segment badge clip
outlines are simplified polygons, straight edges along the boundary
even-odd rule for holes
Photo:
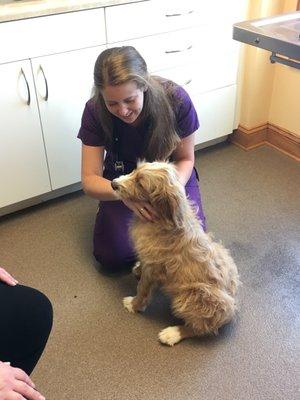
[[[115,171],[121,173],[119,172],[123,173],[124,171],[124,165],[123,161],[115,161],[114,166]]]

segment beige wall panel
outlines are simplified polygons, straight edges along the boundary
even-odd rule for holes
[[[281,65],[276,65],[276,72],[274,80],[272,97],[270,109],[269,120],[270,123],[276,125],[289,131],[290,132],[300,136],[300,70]]]
[[[289,67],[278,64],[271,64],[269,58],[271,53],[248,45],[243,45],[244,49],[241,53],[241,61],[239,71],[239,83],[237,105],[237,118],[236,125],[240,124],[250,129],[269,122],[295,134],[300,136],[300,120],[299,116],[300,93],[300,71]],[[261,18],[278,14],[285,12],[292,12],[296,10],[297,4],[297,0],[249,0],[248,7],[248,15],[247,19],[252,19]]]

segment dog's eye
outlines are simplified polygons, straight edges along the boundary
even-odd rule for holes
[[[138,175],[135,180],[137,188],[144,192],[148,190],[149,183],[146,177],[139,175]]]
[[[142,179],[138,178],[136,180],[136,185],[141,189],[143,189],[143,184],[142,186],[141,180]]]

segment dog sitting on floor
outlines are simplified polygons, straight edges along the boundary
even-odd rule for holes
[[[135,297],[125,297],[123,301],[124,307],[130,312],[144,311],[150,299],[153,288],[160,287],[170,298],[174,315],[184,321],[183,325],[169,327],[159,332],[159,339],[162,343],[172,346],[183,339],[212,333],[217,334],[220,327],[230,321],[234,316],[236,311],[235,296],[237,288],[239,282],[237,268],[228,250],[224,248],[222,244],[213,241],[212,236],[204,232],[193,208],[186,196],[184,188],[178,179],[175,166],[170,163],[159,162],[147,163],[143,162],[138,164],[137,169],[131,173],[120,177],[112,181],[112,186],[121,199],[129,199],[135,201],[149,202],[155,210],[158,216],[156,222],[144,222],[135,216],[130,227],[130,232],[139,261],[134,270],[140,276]]]

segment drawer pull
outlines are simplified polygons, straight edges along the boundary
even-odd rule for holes
[[[40,64],[39,68],[42,73],[42,74],[44,78],[46,91],[44,99],[46,101],[48,101],[49,95],[48,89],[48,85],[47,80],[45,74],[41,65]]]
[[[185,86],[189,85],[192,81],[192,79],[188,79],[186,82],[184,82],[183,86]]]
[[[30,105],[31,100],[30,91],[27,79],[26,78],[25,74],[23,70],[23,68],[21,68],[21,73],[23,76],[26,84],[28,97],[27,98],[27,105]]]
[[[165,14],[166,17],[175,17],[187,15],[191,14],[195,11],[194,10],[190,10],[184,13],[172,13],[168,14],[170,13]]]
[[[187,47],[187,48],[175,50],[165,50],[165,53],[168,54],[183,52],[189,50],[194,46],[191,45]]]

